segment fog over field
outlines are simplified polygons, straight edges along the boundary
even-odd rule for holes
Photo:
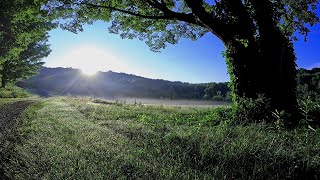
[[[204,108],[208,107],[223,106],[227,106],[231,104],[230,102],[223,101],[219,101],[199,100],[191,100],[185,99],[187,100],[181,99],[177,100],[165,99],[161,99],[141,98],[131,98],[120,97],[116,98],[105,98],[103,99],[107,101],[116,102],[130,104],[134,104],[153,105],[158,105],[173,106],[192,107],[204,107]]]

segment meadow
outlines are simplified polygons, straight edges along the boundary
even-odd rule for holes
[[[152,105],[158,105],[183,107],[197,107],[208,108],[218,106],[227,106],[231,104],[231,102],[225,101],[202,100],[182,99],[165,99],[145,98],[130,98],[120,97],[118,98],[111,98],[101,99],[102,101],[105,100],[117,103],[128,104],[133,104]]]
[[[90,98],[57,97],[59,98],[39,99],[26,109],[16,121],[16,125],[12,128],[10,137],[4,140],[8,148],[1,152],[0,174],[9,179],[318,179],[320,175],[320,134],[319,130],[300,128],[289,130],[273,124],[258,123],[246,125],[232,123],[232,109],[228,107],[216,107],[206,108],[158,106],[135,104],[118,103],[114,104],[102,103]]]

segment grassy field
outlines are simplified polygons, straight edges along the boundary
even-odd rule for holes
[[[41,100],[31,106],[22,115],[19,122],[21,122],[14,132],[14,138],[10,141],[13,145],[3,165],[6,176],[12,179],[318,179],[320,175],[320,130],[312,131],[306,129],[284,130],[273,125],[257,124],[244,126],[240,125],[233,125],[231,121],[231,108],[199,108],[114,104],[93,103],[92,99],[84,98],[51,98],[45,100]]]
[[[230,103],[232,102],[222,101],[202,100],[191,100],[177,99],[179,100],[171,99],[161,99],[143,98],[115,98],[110,100],[123,103],[130,104],[135,104],[154,105],[174,106],[189,107],[196,107],[209,108],[217,106],[224,106],[232,104]]]

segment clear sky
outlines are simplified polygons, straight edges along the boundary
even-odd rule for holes
[[[170,45],[159,53],[152,52],[144,42],[136,39],[132,40],[122,39],[117,35],[108,33],[107,24],[103,22],[97,22],[92,25],[88,25],[84,26],[84,32],[77,34],[57,29],[51,31],[49,42],[51,45],[52,52],[44,61],[46,62],[45,66],[50,67],[70,67],[82,69],[90,73],[98,70],[103,71],[111,70],[117,72],[122,72],[150,78],[196,83],[211,82],[222,82],[229,81],[229,77],[224,59],[221,54],[224,49],[223,44],[215,37],[209,33],[201,39],[194,41],[182,39],[179,44],[174,45]],[[295,43],[295,47],[298,67],[309,68],[320,66],[320,26],[316,25],[311,31],[307,42],[299,41]]]

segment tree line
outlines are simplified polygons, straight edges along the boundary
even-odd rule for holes
[[[185,83],[177,81],[175,82],[158,79],[150,79],[129,74],[112,72],[113,71],[104,72],[100,72],[93,78],[89,78],[83,75],[80,70],[69,68],[53,68],[41,67],[38,75],[29,78],[18,82],[18,85],[24,88],[31,89],[40,95],[47,96],[50,94],[69,95],[81,95],[107,97],[136,97],[145,98],[168,99],[197,99],[221,101],[232,101],[231,92],[229,86],[229,82],[211,83],[203,83],[195,84]],[[297,70],[297,94],[298,100],[302,100],[309,99],[316,102],[320,102],[320,68],[314,68],[310,70],[301,68]]]
[[[29,89],[42,96],[57,95],[75,95],[90,96],[111,98],[114,97],[131,97],[163,99],[200,99],[221,101],[230,100],[230,90],[227,82],[217,83],[204,83],[194,84],[176,81],[175,82],[159,79],[151,79],[129,74],[113,72],[111,71],[98,73],[93,77],[86,77],[79,69],[65,68],[53,68],[41,67],[38,75],[26,79],[17,83],[18,86]]]

